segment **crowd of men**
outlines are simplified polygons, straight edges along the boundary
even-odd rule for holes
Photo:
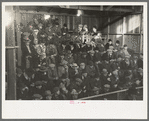
[[[55,20],[45,23],[35,18],[32,22],[28,23],[26,27],[21,26],[22,28],[21,30],[22,34],[21,38],[22,60],[22,66],[17,68],[16,72],[17,82],[17,100],[75,100],[81,98],[100,94],[122,89],[135,87],[143,85],[143,54],[135,55],[133,50],[127,47],[127,45],[120,46],[121,44],[118,39],[114,44],[110,38],[105,45],[101,35],[101,33],[97,31],[97,27],[93,25],[92,30],[89,31],[87,25],[78,25],[78,28],[75,34],[70,34],[65,23],[61,29],[59,23]],[[88,41],[84,36],[89,36],[90,40]],[[133,95],[137,95],[134,92]]]

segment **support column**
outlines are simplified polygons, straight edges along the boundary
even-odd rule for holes
[[[109,26],[110,21],[110,17],[108,17],[108,29],[107,38],[110,39],[109,37],[110,29],[110,24]]]
[[[122,30],[123,28],[122,33],[122,47],[125,43],[125,39],[126,27],[126,17],[123,17],[123,23]]]
[[[141,14],[140,17],[140,48],[139,53],[143,53],[143,26],[142,28],[143,24],[142,25],[143,21],[143,14]]]
[[[22,63],[21,59],[22,55],[21,46],[21,34],[20,25],[21,19],[21,15],[19,11],[19,7],[17,5],[16,8],[15,15],[16,13],[15,18],[15,25],[16,23],[15,27],[17,38],[16,36],[17,40],[17,46],[19,46],[19,48],[17,50],[17,62],[18,66],[21,66],[21,61]]]
[[[14,24],[14,20],[15,14],[12,6],[8,6],[10,7],[6,7],[5,10],[6,13],[4,13],[9,15],[9,20],[7,25],[6,26],[6,46],[12,46],[12,48],[6,49],[6,56],[7,60],[6,58],[7,62],[6,60],[7,67],[6,65],[7,69],[7,73],[8,75],[7,82],[8,87],[7,94],[7,98],[5,99],[11,100],[15,100],[16,98],[16,60],[15,53],[16,55],[15,50],[15,37]]]
[[[70,30],[70,16],[67,16],[67,20],[68,30]]]

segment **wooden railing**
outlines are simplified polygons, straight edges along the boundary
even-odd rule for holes
[[[117,100],[119,100],[119,94],[125,92],[126,92],[130,89],[122,89],[124,90],[120,90],[106,93],[92,96],[81,98],[77,100],[92,100],[92,99],[101,97],[114,94],[117,94]],[[142,87],[136,87],[136,89],[143,89],[143,85]]]

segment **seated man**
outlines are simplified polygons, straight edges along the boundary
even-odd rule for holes
[[[111,80],[108,74],[108,73],[107,69],[103,69],[102,72],[100,80],[101,78],[101,84],[103,91],[105,87],[105,85],[110,85],[109,86],[111,85]],[[108,86],[106,86],[106,87],[107,87]]]
[[[115,54],[114,54],[112,49],[107,49],[107,52],[103,54],[102,58],[103,60],[107,60],[111,62],[115,61],[116,57],[115,58]]]
[[[123,50],[126,58],[126,56],[131,57],[133,55],[134,51],[132,49],[128,48],[126,44],[124,46],[124,50]]]
[[[122,61],[121,65],[121,69],[125,70],[132,69],[132,62],[129,57],[131,56],[129,56],[127,57],[126,55],[125,60]]]
[[[68,79],[69,75],[68,70],[68,65],[67,67],[68,62],[64,60],[60,63],[60,66],[58,68],[58,76],[60,79],[63,75],[67,77]]]
[[[105,46],[105,50],[109,49],[109,46],[113,46],[112,41],[113,40],[109,39],[107,44]]]
[[[139,55],[138,64],[138,68],[142,68],[143,70],[143,54],[141,54]]]
[[[78,74],[79,76],[79,69],[78,71],[79,68],[77,64],[75,63],[71,64],[71,66],[69,68],[69,77],[72,81]]]
[[[48,74],[48,78],[56,84],[58,80],[58,76],[56,66],[55,68],[55,64],[51,64],[49,65]]]
[[[78,58],[78,59],[77,63],[79,64],[84,63],[87,65],[87,53],[86,52],[82,52]]]
[[[52,63],[56,64],[56,59],[58,52],[57,54],[57,49],[55,45],[53,43],[49,43],[47,46],[46,52],[47,56],[46,61],[47,59],[47,63],[48,65]]]
[[[86,69],[88,76],[90,76],[92,79],[94,77],[96,73],[96,69],[93,62],[91,61],[89,61],[87,66]]]

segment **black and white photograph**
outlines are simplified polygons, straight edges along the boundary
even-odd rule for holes
[[[3,52],[4,60],[2,65],[3,71],[3,102],[14,101],[14,103],[31,103],[35,104],[39,102],[43,104],[45,101],[45,106],[54,102],[61,102],[66,101],[68,105],[83,105],[87,107],[87,103],[96,102],[104,104],[104,102],[112,102],[111,106],[113,102],[120,104],[120,102],[143,103],[147,98],[147,58],[147,48],[147,31],[145,23],[147,19],[146,9],[144,4],[131,4],[111,3],[100,4],[88,3],[65,3],[58,2],[50,4],[50,2],[44,3],[37,2],[31,4],[26,2],[25,4],[17,2],[17,4],[7,4],[3,6],[3,12],[2,16],[3,22]]]

